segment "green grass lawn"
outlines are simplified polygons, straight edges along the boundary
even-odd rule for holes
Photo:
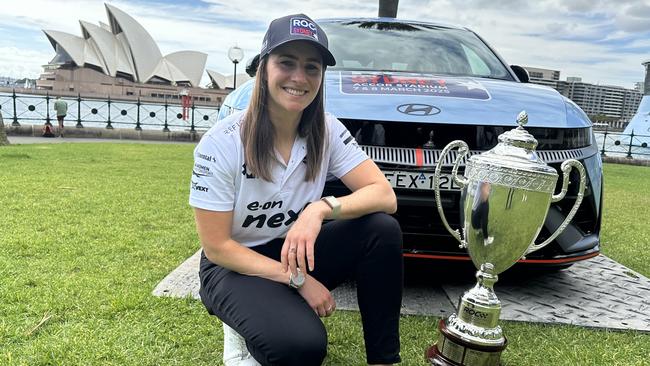
[[[221,365],[221,328],[218,320],[208,315],[199,301],[152,297],[151,292],[156,284],[198,248],[191,210],[187,203],[193,146],[189,145],[105,144],[19,145],[0,147],[0,361],[0,365]],[[510,344],[503,357],[504,365],[649,365],[650,335],[636,332],[617,332],[568,326],[554,326],[512,322],[502,322]],[[605,212],[602,235],[603,253],[646,276],[650,276],[650,227],[650,197],[647,193],[650,167],[607,165],[605,169]],[[331,337],[327,365],[363,365],[365,359],[358,312],[339,311],[325,321]],[[437,318],[405,315],[401,324],[403,365],[424,365],[424,350],[437,339]]]

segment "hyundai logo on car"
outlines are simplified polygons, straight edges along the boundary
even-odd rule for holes
[[[416,103],[412,104],[403,104],[398,106],[397,109],[400,112],[409,115],[422,116],[426,116],[435,115],[441,112],[441,110],[434,106],[426,104],[419,104]]]

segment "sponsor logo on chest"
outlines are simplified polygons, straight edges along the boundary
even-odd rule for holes
[[[280,212],[272,214],[267,211],[273,209],[281,209],[284,203],[281,199],[276,201],[261,202],[253,201],[246,205],[247,210],[254,212],[248,214],[244,219],[242,223],[242,228],[247,228],[253,226],[260,229],[266,226],[270,228],[277,228],[283,226],[289,226],[296,221],[300,213],[309,203],[307,203],[300,209],[296,211],[290,209],[286,212]]]

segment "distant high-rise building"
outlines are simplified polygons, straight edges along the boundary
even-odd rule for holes
[[[631,89],[625,89],[625,93],[623,103],[621,115],[623,120],[629,121],[636,113],[643,97],[643,93],[637,90]]]
[[[634,90],[636,90],[643,94],[645,90],[644,86],[644,82],[636,82],[635,85]]]
[[[544,69],[540,68],[528,67],[524,67],[529,74],[530,82],[533,83],[548,86],[555,89],[557,88],[557,81],[559,81],[560,75],[560,71],[556,70]]]
[[[567,77],[566,81],[559,80],[560,71],[545,69],[525,67],[530,76],[530,82],[551,87],[557,90],[563,95],[570,99],[583,109],[589,116],[604,116],[621,120],[629,120],[634,116],[641,100],[643,92],[636,89],[628,89],[618,86],[598,85],[582,82],[582,77]]]
[[[558,91],[576,103],[590,116],[598,116],[600,115],[627,121],[633,117],[643,96],[639,91],[618,86],[604,85],[598,85],[579,81],[562,81],[558,82]]]

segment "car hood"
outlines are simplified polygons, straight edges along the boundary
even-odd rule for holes
[[[354,119],[384,121],[448,124],[515,126],[517,115],[524,109],[528,114],[530,127],[576,128],[590,126],[591,122],[584,113],[576,113],[574,106],[554,89],[540,85],[493,79],[406,73],[339,71],[326,71],[326,110],[341,119]]]

